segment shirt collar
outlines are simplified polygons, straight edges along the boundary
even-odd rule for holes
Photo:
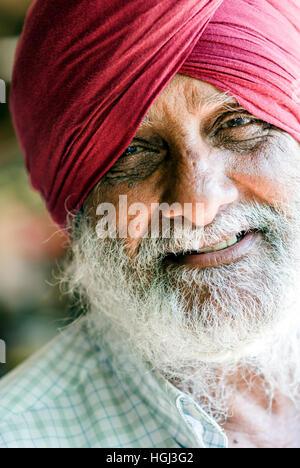
[[[93,331],[93,327],[89,327],[88,332],[97,352],[103,351],[103,347],[117,379],[121,379],[122,385],[126,386],[129,398],[133,394],[140,399],[151,409],[153,416],[157,423],[167,428],[170,434],[177,442],[179,446],[186,448],[227,448],[228,444],[227,437],[221,428],[197,403],[191,396],[179,390],[157,372],[153,371],[150,365],[142,360],[124,345],[116,353],[111,347],[107,336],[103,332],[100,337]]]

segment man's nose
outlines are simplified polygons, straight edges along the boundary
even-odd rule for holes
[[[222,162],[218,163],[215,158],[210,158],[209,154],[201,155],[197,153],[186,152],[185,156],[178,161],[173,175],[169,178],[167,186],[163,196],[163,202],[171,206],[171,210],[163,210],[163,216],[173,218],[180,216],[184,216],[191,223],[195,226],[205,226],[213,222],[220,210],[236,201],[239,197],[239,191],[235,184],[226,174]]]

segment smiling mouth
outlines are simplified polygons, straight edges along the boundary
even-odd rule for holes
[[[255,230],[251,230],[249,231],[243,231],[231,237],[211,246],[206,246],[198,250],[184,251],[176,253],[168,254],[165,259],[168,264],[191,265],[191,266],[208,267],[218,266],[224,264],[229,264],[238,260],[244,256],[260,242],[262,238],[262,232]]]

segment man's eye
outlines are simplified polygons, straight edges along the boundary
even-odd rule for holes
[[[249,118],[244,117],[245,118],[241,117],[237,118],[231,119],[224,123],[219,129],[233,128],[238,127],[242,127],[249,124],[254,122],[254,120],[248,117]]]
[[[230,135],[234,140],[238,140],[253,138],[257,138],[263,135],[266,130],[270,129],[271,126],[265,122],[256,118],[252,116],[244,115],[240,115],[233,118],[229,118],[226,120],[221,118],[216,122],[214,131],[212,137],[220,136],[227,139]]]
[[[217,135],[218,135],[218,133],[225,130],[244,127],[256,122],[253,118],[244,116],[246,117],[240,117],[232,118],[219,125],[212,135],[213,137]]]
[[[129,146],[123,154],[123,156],[127,157],[125,156],[135,155],[145,151],[147,151],[147,149],[141,146],[135,145],[131,145],[133,146]],[[149,152],[149,149],[148,150]]]

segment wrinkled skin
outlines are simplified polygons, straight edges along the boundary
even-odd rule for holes
[[[116,163],[89,198],[86,205],[96,221],[95,211],[98,203],[111,202],[118,210],[119,194],[128,195],[128,204],[142,202],[149,207],[148,215],[141,221],[140,238],[127,238],[128,256],[135,257],[141,238],[151,220],[150,203],[202,203],[204,208],[203,227],[214,221],[220,212],[240,201],[255,201],[273,206],[285,207],[293,204],[296,195],[290,190],[300,161],[300,148],[298,143],[284,132],[250,115],[231,98],[227,97],[210,85],[178,74],[154,103],[126,153]],[[280,395],[276,396],[271,414],[265,410],[265,402],[258,385],[253,388],[250,398],[243,395],[243,383],[239,383],[240,390],[232,404],[235,418],[229,418],[225,427],[231,447],[300,447],[300,425],[295,419],[295,411],[289,402]],[[176,217],[179,213],[173,212],[171,216]],[[117,227],[122,227],[123,218]],[[191,223],[196,222],[192,215]]]

